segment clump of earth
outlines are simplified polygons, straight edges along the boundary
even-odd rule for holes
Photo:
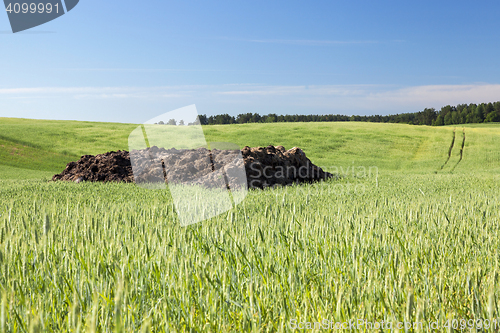
[[[52,180],[72,181],[77,183],[85,181],[98,182],[117,182],[191,184],[196,184],[209,187],[222,186],[230,188],[245,186],[245,179],[247,188],[261,188],[292,185],[296,183],[313,182],[335,177],[312,163],[301,149],[296,147],[287,150],[282,146],[254,147],[245,147],[241,150],[225,150],[200,148],[196,149],[167,149],[154,147],[139,150],[110,152],[96,155],[84,155],[78,161],[68,163],[63,172],[53,176]]]

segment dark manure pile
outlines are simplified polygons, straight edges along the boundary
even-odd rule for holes
[[[248,188],[263,188],[324,180],[335,177],[312,163],[301,149],[296,147],[287,150],[282,146],[254,147],[246,147],[241,150],[224,150],[200,148],[196,149],[167,149],[154,147],[139,150],[110,152],[96,155],[84,155],[78,161],[68,163],[63,172],[53,176],[52,181],[70,181],[79,183],[83,181],[98,182],[107,182],[148,183],[163,182],[177,184],[197,184],[205,186],[211,186],[222,183],[230,188],[229,184],[241,184],[241,180],[246,178]]]

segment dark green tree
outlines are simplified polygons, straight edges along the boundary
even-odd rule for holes
[[[495,115],[494,114],[488,118],[488,117],[490,114],[495,112],[494,108],[493,103],[489,102],[491,103],[484,104],[484,118],[486,123],[486,119],[494,119],[495,117]]]
[[[453,123],[452,124],[452,119],[451,112],[449,112],[445,115],[444,120],[444,124],[447,125],[452,125]]]
[[[484,106],[485,105],[482,104],[478,105],[475,111],[475,123],[482,123],[484,120]]]
[[[452,123],[455,124],[461,124],[462,122],[462,120],[459,113],[460,112],[454,111],[451,112]]]
[[[197,117],[197,119],[199,123],[199,124],[204,125],[208,125],[208,119],[206,114],[202,114]],[[196,120],[195,123],[196,125]]]
[[[434,126],[443,126],[444,124],[443,117],[440,115],[438,115],[434,123]]]

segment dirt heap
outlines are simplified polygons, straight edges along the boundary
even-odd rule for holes
[[[95,182],[99,181],[106,182],[112,181],[121,182],[134,182],[133,174],[128,151],[120,151],[96,155],[84,155],[76,162],[69,162],[62,173],[53,176],[52,180],[54,181],[59,180],[79,182],[84,181],[90,181]]]
[[[241,151],[243,156],[247,178],[249,188],[261,188],[279,185],[292,185],[293,183],[310,182],[322,180],[333,177],[333,175],[324,171],[319,167],[315,165],[308,159],[303,151],[299,148],[295,147],[289,150],[285,150],[284,146],[272,146],[251,148],[247,146]]]
[[[189,150],[166,149],[153,146],[153,147],[141,150],[132,150],[130,153],[131,161],[134,172],[134,179],[136,183],[162,183],[164,182],[178,184],[198,184],[207,187],[227,187],[226,182],[234,187],[245,186],[245,174],[237,170],[244,170],[240,150],[224,150],[200,148]]]
[[[54,175],[52,180],[58,180],[79,182],[84,181],[155,183],[159,182],[193,184],[212,186],[240,187],[246,178],[248,188],[263,188],[278,185],[289,185],[296,183],[317,181],[333,177],[333,175],[324,171],[312,163],[301,149],[297,147],[287,150],[282,146],[257,147],[253,148],[247,147],[241,150],[222,150],[214,149],[210,150],[203,148],[189,150],[165,149],[154,146],[141,150],[109,152],[104,154],[82,156],[79,161],[69,163],[61,174]]]

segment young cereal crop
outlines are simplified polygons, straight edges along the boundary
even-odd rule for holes
[[[62,170],[65,164],[84,153],[96,153],[126,148],[126,134],[134,126],[69,122],[57,127],[51,121],[8,120],[1,123],[0,154],[9,158],[0,160],[0,275],[0,332],[289,332],[306,323],[342,323],[360,320],[371,322],[421,322],[423,332],[434,322],[441,326],[433,331],[450,331],[443,326],[452,319],[471,321],[498,320],[484,331],[499,331],[499,293],[500,163],[500,129],[497,125],[465,126],[467,141],[453,146],[447,167],[439,169],[448,156],[452,127],[434,128],[386,124],[260,124],[206,127],[208,141],[227,141],[250,146],[277,144],[302,147],[314,163],[340,175],[338,179],[307,185],[251,191],[241,204],[219,216],[184,228],[179,225],[169,191],[141,189],[133,184],[48,182],[49,176]],[[54,156],[51,163],[27,163],[29,153],[42,161]],[[108,130],[107,142],[95,140],[92,134]],[[365,176],[357,171],[376,165],[376,174]],[[312,326],[312,333],[321,328]],[[39,140],[45,137],[60,139]]]
[[[275,332],[290,331],[290,320],[317,322],[325,319],[340,322],[355,318],[377,321],[421,320],[424,324],[452,317],[470,319],[497,317],[500,204],[496,195],[498,179],[475,176],[436,175],[407,177],[391,173],[380,176],[378,188],[374,181],[367,182],[364,193],[341,194],[334,185],[345,180],[251,192],[243,204],[223,215],[183,229],[176,222],[171,200],[166,192],[144,190],[129,184],[69,184],[37,182],[3,182],[1,188],[2,201],[0,223],[0,283],[2,291],[0,330],[9,332],[41,330],[50,332],[73,331],[133,331],[178,332],[254,331]],[[414,306],[407,306],[411,296]]]

